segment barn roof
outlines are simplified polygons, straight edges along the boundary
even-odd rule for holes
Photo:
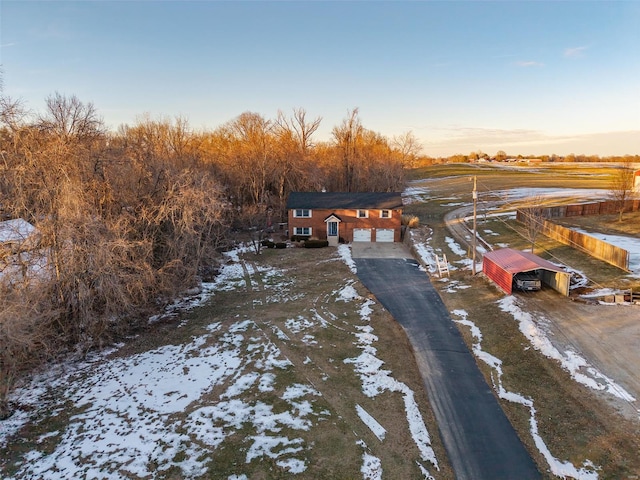
[[[287,209],[303,208],[306,209],[396,209],[402,207],[402,198],[400,192],[291,192],[288,198],[287,205]]]
[[[492,261],[506,271],[513,274],[521,272],[525,272],[539,269],[543,269],[556,272],[564,272],[566,271],[554,264],[531,253],[508,248],[504,248],[485,253],[484,257]]]

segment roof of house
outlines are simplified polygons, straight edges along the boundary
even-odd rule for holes
[[[512,274],[540,269],[566,273],[563,269],[554,264],[531,253],[508,248],[496,250],[484,254],[484,258],[489,259],[506,271]]]
[[[402,207],[402,198],[400,192],[291,192],[286,205],[287,209],[294,209],[298,208],[311,209],[396,209]]]

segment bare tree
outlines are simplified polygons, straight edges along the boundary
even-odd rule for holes
[[[401,157],[403,166],[410,168],[414,168],[416,165],[417,158],[422,149],[422,146],[415,136],[412,131],[408,131],[400,135],[393,137],[391,144],[393,148],[397,150]]]
[[[275,157],[272,172],[279,203],[281,208],[280,214],[284,216],[286,197],[290,191],[302,189],[309,186],[310,180],[317,171],[311,158],[311,151],[313,147],[312,136],[319,127],[322,117],[318,117],[311,121],[306,121],[306,111],[300,107],[294,111],[292,118],[286,118],[282,112],[278,112],[278,116],[275,122],[275,133],[277,137],[277,145],[278,153]]]
[[[616,210],[619,216],[619,221],[622,222],[627,201],[634,197],[634,175],[633,164],[628,159],[619,166],[616,170],[610,185],[609,195],[616,205]]]
[[[342,161],[343,179],[342,185],[345,191],[349,192],[354,190],[354,177],[355,165],[360,154],[359,145],[364,129],[358,115],[358,108],[354,108],[343,121],[341,125],[334,128],[332,132],[335,144],[338,149]]]
[[[47,97],[46,102],[47,110],[45,114],[40,116],[39,123],[40,127],[46,131],[62,139],[67,140],[71,138],[82,139],[87,139],[95,137],[104,133],[104,125],[92,103],[83,103],[74,95],[68,97],[57,92]]]
[[[322,117],[317,117],[311,121],[306,121],[306,111],[302,108],[295,108],[293,116],[288,120],[282,112],[278,112],[278,116],[275,124],[278,130],[281,135],[288,135],[292,137],[298,147],[301,154],[305,157],[313,145],[311,141],[312,136],[320,126]]]
[[[530,198],[527,202],[528,205],[520,210],[523,216],[523,222],[525,226],[525,234],[531,245],[531,253],[535,253],[535,243],[543,229],[545,220],[544,209],[542,206],[543,198],[540,196],[535,196]]]

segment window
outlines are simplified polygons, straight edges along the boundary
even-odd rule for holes
[[[312,228],[310,227],[294,227],[294,235],[305,236],[311,236]]]
[[[360,218],[368,218],[368,210],[357,210],[357,217]]]
[[[299,218],[297,217],[304,218],[310,218],[311,216],[311,210],[307,209],[295,209],[294,212],[294,217]]]
[[[338,234],[338,222],[335,222],[331,221],[333,222],[328,222],[328,236],[337,236]]]
[[[380,218],[391,218],[391,210],[381,210],[380,213]]]

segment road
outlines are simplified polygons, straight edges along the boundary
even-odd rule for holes
[[[524,308],[535,317],[541,317],[542,322],[552,333],[549,337],[555,347],[562,352],[568,349],[574,350],[605,375],[612,379],[636,399],[640,399],[640,321],[640,307],[635,305],[596,305],[570,300],[549,288],[530,294],[519,294],[519,299],[523,302]],[[640,413],[637,402],[625,402],[620,400],[617,406],[621,413],[637,420]]]
[[[636,399],[640,399],[640,371],[637,367],[640,363],[640,306],[622,306],[590,305],[580,302],[573,302],[548,288],[533,294],[520,296],[527,306],[527,310],[535,316],[544,317],[552,333],[549,337],[554,346],[563,353],[566,349],[574,350],[605,375],[611,378]],[[463,248],[470,248],[472,235],[462,220],[472,214],[473,206],[467,206],[448,212],[445,216],[445,222],[450,233]],[[640,412],[637,402],[631,402],[612,400],[620,412],[630,418],[637,419]],[[478,248],[476,259],[481,263],[482,251]],[[479,238],[478,246],[484,244]],[[485,250],[492,250],[489,245]]]
[[[505,415],[491,389],[487,384],[437,292],[415,260],[396,250],[389,256],[396,258],[384,258],[384,248],[369,247],[369,252],[362,251],[364,247],[354,244],[352,255],[356,264],[358,277],[407,332],[437,421],[442,439],[457,479],[461,480],[538,479],[541,475]]]

